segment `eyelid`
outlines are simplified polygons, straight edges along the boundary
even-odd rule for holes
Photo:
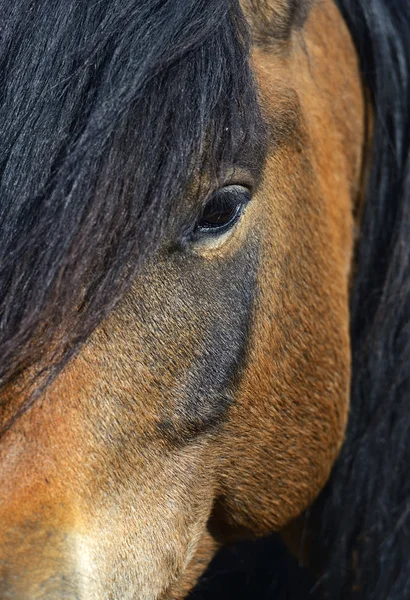
[[[252,197],[252,189],[247,185],[240,183],[236,183],[234,184],[230,184],[224,185],[212,191],[206,198],[203,205],[203,210],[207,205],[215,196],[220,194],[222,195],[226,194],[226,195],[238,193],[238,195],[244,195],[244,190],[249,196],[249,201]]]
[[[235,167],[231,167],[224,170],[223,176],[219,178],[217,186],[213,191],[213,193],[219,189],[232,186],[240,186],[249,190],[252,196],[254,193],[258,183],[248,169],[244,167],[237,166]]]
[[[223,193],[236,192],[243,193],[244,190],[251,195],[252,193],[248,186],[241,184],[237,183],[235,184],[231,184],[227,186],[224,186],[218,190]]]

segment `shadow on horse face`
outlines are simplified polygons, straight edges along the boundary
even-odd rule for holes
[[[127,295],[42,396],[1,439],[1,503],[0,564],[4,574],[0,586],[3,598],[181,598],[188,592],[220,544],[233,539],[280,530],[310,504],[325,484],[342,442],[347,415],[350,366],[348,323],[348,297],[353,245],[353,207],[359,192],[364,128],[364,108],[355,50],[334,3],[326,0],[313,7],[301,30],[293,27],[287,39],[258,39],[258,19],[250,19],[256,40],[251,62],[259,90],[262,110],[268,129],[268,151],[260,183],[245,165],[228,165],[218,185],[255,187],[254,195],[235,225],[221,235],[208,235],[172,249],[168,239],[147,259]],[[290,4],[272,2],[273,23],[289,15]]]

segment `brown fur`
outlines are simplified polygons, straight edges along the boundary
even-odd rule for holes
[[[290,42],[294,47],[280,61],[267,50],[256,50],[254,58],[264,105],[269,115],[277,115],[277,105],[287,107],[283,114],[293,135],[272,152],[268,160],[264,184],[254,205],[264,219],[266,247],[262,263],[271,276],[260,279],[259,301],[255,314],[252,352],[237,402],[227,428],[226,447],[229,465],[222,481],[218,510],[229,522],[261,533],[280,528],[304,509],[323,486],[342,441],[347,412],[349,383],[348,284],[353,244],[352,208],[357,194],[361,168],[364,110],[358,67],[352,43],[333,3],[322,3],[314,9],[301,37],[296,34]],[[337,32],[330,40],[325,33],[329,31]]]
[[[3,572],[1,593],[13,590],[12,598],[75,597],[86,599],[112,598],[149,600],[184,598],[221,542],[240,536],[280,530],[311,503],[326,481],[341,444],[347,417],[350,364],[348,325],[348,288],[353,246],[353,210],[360,188],[364,131],[364,103],[355,51],[342,19],[331,0],[316,3],[307,19],[302,10],[297,27],[289,27],[289,4],[273,0],[264,6],[264,22],[277,23],[270,42],[255,47],[252,60],[259,86],[263,110],[270,127],[270,149],[262,183],[236,229],[217,243],[198,245],[186,259],[161,252],[151,260],[118,310],[106,321],[38,403],[15,423],[0,444],[0,521],[0,562]],[[233,288],[225,298],[217,286],[246,260],[250,291],[243,303],[244,314],[250,315],[249,334],[240,364],[227,389],[213,391],[213,402],[222,406],[215,421],[201,398],[192,405],[191,388],[208,369],[206,353],[217,331],[222,331],[221,347],[226,349],[222,329],[239,327],[229,297],[245,298],[245,290]],[[255,40],[267,37],[260,20],[251,18]]]

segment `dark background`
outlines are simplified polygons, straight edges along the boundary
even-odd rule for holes
[[[216,556],[194,590],[187,600],[302,600],[313,597],[311,593],[313,585],[311,577],[304,568],[299,567],[295,559],[289,555],[278,535],[273,535],[268,538],[252,542],[241,543],[234,546],[222,549]]]

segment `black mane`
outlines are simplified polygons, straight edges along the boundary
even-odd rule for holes
[[[375,115],[372,164],[363,218],[361,239],[357,253],[357,267],[351,303],[352,372],[351,406],[347,438],[330,483],[319,503],[318,517],[321,523],[320,551],[325,555],[325,567],[319,596],[331,599],[402,600],[410,596],[410,233],[410,2],[406,0],[339,0],[339,4],[352,33],[360,59],[363,76],[372,97]]]
[[[55,370],[62,366],[121,297],[147,252],[155,250],[166,227],[179,227],[186,216],[180,208],[182,196],[199,168],[208,170],[212,178],[223,161],[233,161],[237,150],[255,142],[260,121],[255,88],[248,62],[248,33],[237,0],[100,0],[96,2],[57,0],[50,9],[49,3],[26,0],[0,0],[0,386],[4,386],[23,370],[40,359],[53,341],[54,355],[49,361]]]

